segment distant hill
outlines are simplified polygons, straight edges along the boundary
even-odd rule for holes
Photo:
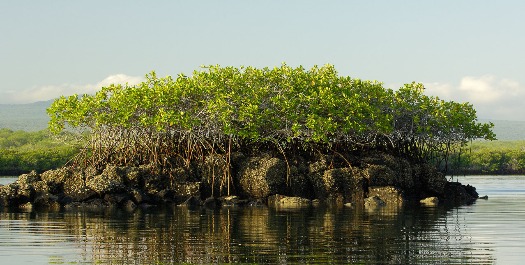
[[[8,128],[13,130],[36,131],[46,129],[49,119],[47,115],[46,110],[54,100],[50,100],[26,104],[0,104],[0,128]],[[525,140],[525,121],[515,121],[493,120],[480,119],[479,122],[487,122],[491,121],[495,124],[494,131],[496,133],[498,140]]]
[[[46,110],[51,104],[53,100],[43,101],[27,104],[0,104],[0,128],[8,128],[13,130],[36,131],[45,129],[49,120]]]
[[[495,120],[489,120],[479,119],[480,122],[490,122],[494,123],[494,128],[493,130],[498,140],[506,141],[517,140],[525,140],[525,121],[517,121]]]

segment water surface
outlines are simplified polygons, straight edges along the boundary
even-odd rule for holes
[[[525,211],[522,206],[525,202],[525,176],[473,176],[460,177],[460,181],[477,187],[480,194],[489,196],[489,200],[479,200],[475,204],[452,209],[413,207],[393,211],[389,210],[371,212],[356,208],[312,208],[301,210],[277,210],[264,207],[224,208],[220,210],[192,209],[177,207],[129,212],[106,209],[102,211],[36,212],[13,212],[5,211],[0,213],[0,260],[8,264],[178,264],[182,263],[201,264],[233,263],[312,264],[502,264],[520,264],[525,257],[522,251],[525,240]]]

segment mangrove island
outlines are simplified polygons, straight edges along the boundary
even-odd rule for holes
[[[130,209],[170,204],[215,207],[230,205],[267,205],[282,207],[320,204],[378,207],[416,202],[431,204],[446,203],[457,205],[471,202],[478,198],[475,188],[447,180],[440,168],[446,170],[450,157],[457,154],[466,143],[476,139],[493,140],[492,123],[478,123],[475,109],[471,104],[448,101],[425,95],[423,84],[411,82],[396,90],[386,88],[380,82],[340,76],[332,65],[306,69],[284,65],[272,68],[208,66],[188,76],[180,74],[176,77],[157,77],[154,71],[148,74],[145,81],[137,85],[116,84],[101,88],[95,95],[75,95],[56,99],[49,108],[49,130],[56,134],[66,131],[78,133],[83,138],[81,150],[64,167],[39,173],[22,174],[15,183],[0,187],[0,206],[13,208],[60,209],[75,207],[116,207]]]

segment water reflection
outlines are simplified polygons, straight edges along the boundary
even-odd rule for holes
[[[158,264],[188,263],[197,264],[230,263],[278,263],[283,264],[314,263],[416,264],[454,263],[485,264],[493,262],[492,250],[493,244],[473,240],[463,219],[465,208],[452,209],[412,207],[408,209],[369,211],[363,209],[341,208],[337,209],[319,208],[304,209],[300,211],[282,211],[263,207],[229,208],[214,211],[203,209],[191,210],[179,207],[167,209],[144,210],[131,213],[120,211],[93,211],[30,213],[0,213],[0,256],[6,256],[6,247],[11,247],[11,251],[17,251],[16,246],[37,246],[50,252],[32,257],[41,263],[67,263]]]

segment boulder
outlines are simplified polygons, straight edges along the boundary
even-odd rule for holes
[[[274,194],[282,193],[286,190],[287,182],[287,165],[283,160],[267,155],[256,157],[251,157],[245,160],[240,166],[236,179],[241,193],[246,196],[252,198],[264,198]]]
[[[440,197],[444,196],[446,192],[445,189],[448,182],[444,174],[438,171],[432,166],[428,164],[416,164],[414,167],[414,177],[420,181],[420,187],[417,187],[423,192],[424,192],[436,195]]]
[[[19,209],[23,211],[29,212],[33,211],[33,204],[31,202],[27,202],[19,205]]]
[[[447,182],[444,189],[444,194],[443,198],[445,203],[451,205],[458,205],[469,204],[475,201],[478,197],[474,187],[470,186],[465,186],[460,183],[456,182]]]
[[[330,205],[337,204],[335,205],[343,204],[346,202],[362,202],[365,196],[366,191],[368,187],[368,183],[362,172],[356,169],[348,168],[337,168],[326,170],[321,174],[318,173],[310,174],[311,181],[314,189],[315,197],[324,200]]]
[[[132,200],[128,200],[123,204],[122,208],[127,211],[130,212],[134,211],[137,207],[137,206]]]
[[[384,205],[391,206],[397,206],[397,207],[401,206],[406,202],[403,190],[399,188],[392,186],[387,186],[381,187],[375,186],[377,187],[370,187],[368,192],[368,196],[374,198],[378,198],[386,204]]]
[[[247,204],[247,201],[245,200],[240,199],[238,196],[232,195],[234,196],[226,196],[218,198],[218,199],[220,202],[221,206],[226,207],[233,207]]]
[[[86,187],[97,193],[101,196],[105,194],[122,192],[126,190],[126,186],[124,182],[124,179],[120,173],[113,167],[109,167],[104,170],[102,174],[93,176],[87,178],[86,183]]]
[[[41,181],[41,179],[40,175],[35,172],[37,171],[33,171],[27,174],[23,174],[19,176],[17,181],[15,181],[19,183],[19,185],[29,185],[39,181]]]
[[[396,177],[395,173],[392,169],[387,166],[383,165],[368,165],[364,171],[365,176],[368,180],[368,184],[371,186],[391,186],[396,184]]]
[[[11,183],[0,187],[0,206],[5,207],[10,207],[18,205],[25,202],[20,202],[20,201],[18,197],[18,193],[19,185],[15,182],[16,183]]]
[[[137,189],[132,189],[130,192],[130,196],[134,203],[138,205],[144,203],[146,203],[151,202],[151,198],[141,190]]]
[[[48,187],[48,191],[53,194],[58,194],[63,192],[64,190],[64,182],[72,176],[72,170],[69,168],[65,167],[54,170],[50,170],[46,171],[41,174],[40,173],[40,178],[45,182]]]
[[[219,200],[213,197],[209,197],[205,199],[203,203],[203,206],[209,209],[213,209],[217,208],[220,204]]]
[[[107,201],[107,205],[116,206],[114,207],[122,206],[128,201],[130,200],[130,196],[126,193],[107,193],[109,194],[105,194],[103,198],[106,203]]]
[[[94,197],[97,196],[97,192],[96,192],[86,185],[85,177],[83,172],[77,172],[71,175],[66,179],[64,180],[63,185],[63,192],[65,196],[70,198],[73,201],[80,202],[85,201]]]
[[[140,183],[139,188],[143,190],[149,194],[155,194],[162,190],[167,188],[172,181],[169,176],[163,173],[160,168],[153,165],[141,165],[139,168],[141,177],[139,177],[139,181],[144,183]]]
[[[188,208],[194,208],[199,206],[202,205],[203,202],[200,199],[200,198],[192,196],[193,197],[190,197],[185,201],[178,206],[190,207]]]
[[[268,199],[268,206],[279,208],[301,208],[308,207],[312,205],[312,201],[308,199],[300,197],[290,197],[282,195],[276,194],[275,195],[269,196]]]
[[[33,203],[34,207],[38,209],[55,210],[60,210],[61,206],[59,202],[59,197],[55,195],[48,193],[41,193],[37,195],[33,201]]]
[[[394,186],[399,187],[404,190],[413,190],[417,185],[417,179],[414,178],[412,166],[410,162],[403,158],[392,156],[392,155],[380,152],[374,152],[363,158],[365,174],[369,180],[369,186]]]
[[[431,206],[429,207],[436,206],[439,204],[439,200],[438,197],[427,197],[427,198],[420,200],[420,203],[425,206]]]
[[[371,196],[373,197],[369,197],[364,200],[364,204],[365,208],[371,210],[375,210],[386,206],[386,204],[382,199],[377,196]]]
[[[202,186],[201,182],[176,182],[178,183],[174,183],[172,188],[175,193],[175,196],[185,198],[187,198],[191,196],[200,196],[201,185]]]

